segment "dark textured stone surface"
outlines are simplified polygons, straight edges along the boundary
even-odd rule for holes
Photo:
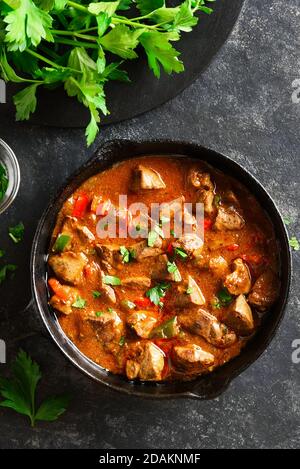
[[[18,198],[12,208],[1,218],[0,231],[1,247],[7,248],[7,259],[18,262],[20,268],[15,278],[0,289],[0,337],[7,340],[9,362],[20,345],[40,361],[46,379],[41,388],[42,395],[69,390],[74,397],[69,410],[58,422],[51,424],[39,424],[33,431],[21,416],[7,410],[0,410],[1,427],[0,436],[0,447],[119,448],[143,447],[148,448],[273,447],[300,447],[300,365],[293,364],[291,358],[293,340],[300,337],[298,277],[299,269],[299,253],[294,253],[294,282],[285,318],[276,337],[268,349],[257,362],[233,382],[227,392],[214,401],[200,402],[192,400],[152,401],[130,398],[110,391],[94,383],[75,369],[60,353],[47,335],[40,333],[40,325],[33,308],[24,309],[30,300],[29,277],[29,254],[32,238],[38,218],[50,197],[69,174],[90,156],[93,150],[86,150],[82,131],[41,128],[20,125],[8,126],[1,123],[0,136],[8,142],[17,153],[21,165],[22,183]],[[297,223],[299,194],[299,128],[300,104],[292,104],[293,80],[300,78],[299,55],[299,28],[300,8],[298,0],[290,0],[288,9],[284,0],[267,1],[254,0],[247,2],[233,34],[209,68],[194,84],[172,101],[150,113],[117,125],[103,128],[95,146],[108,139],[117,137],[136,138],[168,137],[192,140],[229,155],[248,169],[262,181],[284,214],[292,217],[294,221],[289,228],[291,235],[297,234]],[[26,238],[24,243],[14,247],[7,238],[7,226],[26,219]]]

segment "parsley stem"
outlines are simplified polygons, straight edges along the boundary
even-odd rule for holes
[[[39,49],[43,52],[47,54],[52,58],[57,61],[59,61],[60,57],[59,54],[58,54],[44,45],[40,44],[39,45]]]
[[[62,13],[57,13],[57,17],[60,22],[64,28],[68,29],[69,26],[67,21]]]
[[[99,47],[97,44],[80,41],[73,40],[65,38],[59,38],[61,39],[56,39],[56,43],[64,44],[69,45],[75,45],[73,46],[88,48],[99,49]]]
[[[96,37],[89,35],[85,35],[78,32],[72,31],[55,30],[51,30],[51,33],[55,35],[72,36],[74,36],[83,39],[90,40],[96,42]]]
[[[52,61],[36,52],[31,50],[32,49],[25,49],[26,52],[31,55],[53,67],[58,69],[65,68],[58,65]]]
[[[84,7],[84,6],[70,0],[67,0],[66,4],[73,8],[86,13],[90,13],[88,9],[89,8]]]
[[[135,27],[135,28],[152,29],[157,29],[157,26],[155,25],[150,25],[142,24],[132,21],[129,20],[116,17],[112,17],[112,23],[115,24],[123,24]]]
[[[98,26],[94,27],[91,27],[83,29],[77,31],[75,32],[80,34],[89,32],[96,31],[98,30]]]

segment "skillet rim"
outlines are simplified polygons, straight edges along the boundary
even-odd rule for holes
[[[97,149],[90,159],[78,168],[65,182],[51,199],[38,224],[32,246],[30,267],[31,271],[31,285],[35,305],[44,324],[50,335],[63,354],[78,368],[88,376],[114,390],[135,396],[155,399],[194,398],[204,400],[216,398],[226,390],[231,382],[257,360],[265,351],[274,337],[283,318],[290,291],[292,267],[292,260],[291,251],[288,240],[288,234],[281,215],[273,199],[256,177],[241,165],[227,156],[194,142],[189,142],[182,140],[154,139],[141,140],[125,139],[113,139],[105,142]],[[40,260],[38,250],[45,237],[50,238],[51,232],[44,233],[43,229],[50,217],[55,220],[64,200],[68,197],[68,190],[72,192],[91,176],[108,168],[119,162],[131,158],[123,156],[124,149],[133,151],[132,158],[140,156],[155,155],[155,147],[157,155],[168,156],[179,156],[191,158],[198,156],[224,172],[232,170],[242,176],[242,182],[258,200],[263,207],[262,201],[266,202],[269,207],[266,211],[272,222],[280,248],[281,273],[286,275],[281,280],[281,288],[283,295],[272,308],[277,310],[275,319],[269,314],[249,344],[253,344],[261,338],[263,342],[261,346],[255,348],[247,345],[237,357],[208,374],[187,382],[160,383],[148,382],[150,383],[131,382],[124,378],[106,371],[82,354],[72,341],[66,337],[57,320],[54,320],[53,310],[47,305],[47,312],[43,306],[38,286],[38,276],[37,272]],[[44,269],[46,264],[47,252],[42,254]],[[210,162],[209,158],[217,160],[220,166]],[[142,151],[143,147],[152,147],[152,151]],[[118,383],[108,382],[113,378],[117,378]],[[268,330],[265,323],[272,323]],[[45,288],[45,273],[42,279]],[[181,151],[170,151],[178,147]],[[261,337],[266,328],[265,337]],[[250,187],[253,183],[255,192]],[[246,357],[247,349],[250,356]],[[281,263],[284,256],[284,265]],[[91,174],[85,175],[89,170]],[[111,160],[112,155],[115,159]],[[279,224],[275,225],[276,220]]]

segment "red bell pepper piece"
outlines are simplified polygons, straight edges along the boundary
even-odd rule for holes
[[[65,301],[68,299],[67,288],[66,286],[61,285],[59,281],[58,280],[54,278],[50,278],[48,281],[48,284],[52,290],[58,297],[64,301]]]
[[[249,255],[245,254],[240,257],[245,261],[248,262],[248,263],[257,265],[263,263],[265,260],[263,256],[259,254],[255,254]]]
[[[84,214],[86,210],[89,203],[89,199],[87,195],[84,193],[80,193],[75,201],[74,208],[73,206],[72,216],[79,218],[81,218]]]
[[[136,305],[142,308],[145,308],[151,306],[152,304],[149,298],[143,297],[142,297],[135,299],[134,302]]]
[[[171,243],[167,246],[166,252],[169,254],[172,255],[174,254],[174,249]]]
[[[235,251],[239,249],[239,244],[233,243],[233,244],[226,246],[226,249],[229,251]]]
[[[204,231],[206,231],[210,229],[211,229],[213,223],[212,220],[211,220],[207,218],[205,218],[204,221]]]

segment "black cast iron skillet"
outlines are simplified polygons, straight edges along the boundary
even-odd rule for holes
[[[92,158],[71,177],[46,210],[40,221],[34,240],[31,261],[31,274],[33,294],[40,316],[53,339],[62,352],[81,370],[91,377],[113,389],[132,395],[157,398],[191,397],[203,399],[211,399],[223,392],[228,386],[232,379],[242,372],[260,356],[273,338],[283,316],[285,307],[288,297],[291,273],[291,259],[287,233],[282,219],[272,199],[258,181],[248,172],[235,162],[225,156],[197,145],[183,142],[165,141],[150,141],[142,142],[123,140],[109,141],[98,149]],[[104,370],[82,354],[66,336],[60,326],[55,314],[48,304],[47,287],[46,283],[47,273],[46,259],[51,233],[55,225],[56,217],[64,202],[86,179],[120,161],[142,155],[180,155],[184,166],[184,156],[205,161],[234,177],[246,186],[256,197],[271,219],[273,223],[280,251],[281,269],[281,288],[279,299],[268,314],[254,337],[242,351],[240,355],[228,363],[209,374],[190,382],[178,382],[161,384],[153,383],[133,383],[120,376],[114,375]]]

